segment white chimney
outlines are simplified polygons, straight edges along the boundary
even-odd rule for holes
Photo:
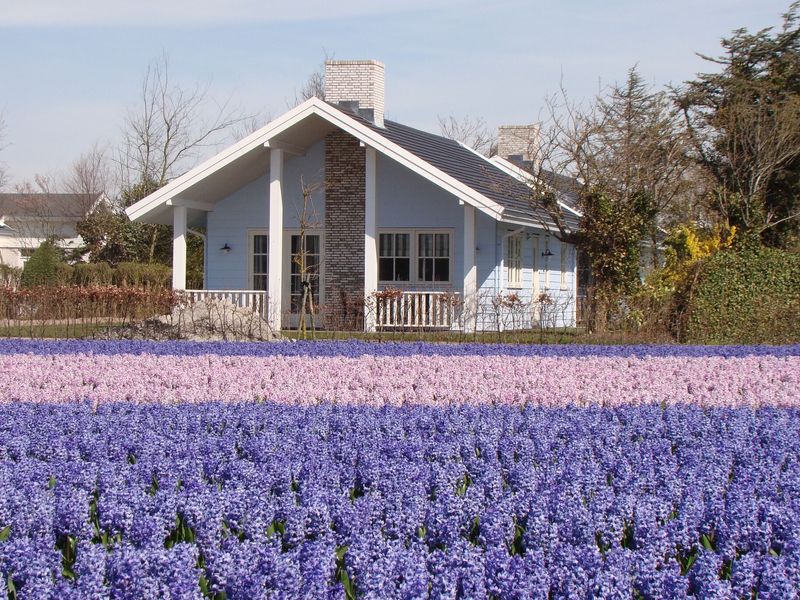
[[[500,126],[498,130],[498,150],[497,152],[500,157],[513,162],[518,161],[527,161],[531,160],[537,149],[539,133],[539,127],[536,123],[527,125],[514,125]]]
[[[375,60],[327,60],[325,64],[325,100],[330,103],[339,104],[358,113],[382,128],[384,121],[384,106],[385,68],[383,63]]]

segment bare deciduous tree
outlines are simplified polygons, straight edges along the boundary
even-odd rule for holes
[[[315,336],[317,307],[314,302],[313,285],[319,282],[319,276],[321,265],[316,261],[311,259],[312,254],[308,248],[308,239],[309,231],[322,226],[313,199],[314,193],[323,188],[323,184],[318,181],[306,182],[301,174],[300,183],[302,202],[298,212],[299,234],[299,246],[297,250],[292,256],[292,261],[297,268],[301,287],[298,328],[304,340],[308,335],[309,325],[312,338]],[[310,323],[307,323],[307,316]]]
[[[223,139],[229,129],[247,119],[240,112],[232,109],[229,101],[217,102],[209,95],[209,86],[197,84],[187,89],[171,81],[168,56],[163,56],[148,66],[141,84],[139,103],[128,111],[122,135],[122,145],[117,158],[121,170],[122,186],[129,190],[139,186],[143,187],[142,196],[161,187],[190,168],[206,148],[214,146]]]
[[[244,122],[248,117],[231,108],[229,101],[217,102],[210,95],[208,85],[197,84],[189,89],[171,82],[168,57],[163,56],[148,66],[141,84],[139,103],[129,110],[124,125],[121,147],[116,158],[120,172],[121,201],[124,206],[128,206],[160,188],[189,169],[207,148],[216,146],[229,135],[230,129]],[[170,241],[169,230],[162,225],[141,225],[146,231],[148,242],[147,261],[152,262],[167,253]]]
[[[665,93],[652,91],[632,68],[625,83],[612,85],[602,91],[590,103],[578,104],[571,101],[562,86],[561,94],[547,100],[547,115],[535,148],[531,148],[529,198],[534,207],[543,211],[542,225],[559,239],[574,244],[589,257],[595,286],[593,327],[601,331],[605,326],[607,309],[618,295],[632,290],[638,280],[640,243],[648,237],[655,240],[657,229],[668,209],[688,189],[686,145],[679,118]],[[566,193],[575,198],[582,215],[580,228],[570,227],[568,212],[560,201]]]
[[[560,189],[574,193],[578,200],[592,189],[601,189],[616,196],[621,204],[629,203],[634,196],[645,194],[649,198],[653,217],[652,226],[657,225],[672,203],[689,189],[690,182],[686,175],[690,165],[686,157],[686,140],[678,117],[666,93],[653,91],[643,83],[636,70],[632,68],[625,83],[608,86],[589,104],[577,104],[571,101],[563,87],[559,95],[548,98],[546,124],[541,130],[537,146],[531,149],[533,175],[537,176],[532,190],[553,219],[563,237],[570,237],[563,222],[563,208],[548,197],[553,191],[553,174],[567,175],[573,183],[563,178]]]
[[[482,118],[466,116],[460,120],[452,115],[446,117],[438,116],[440,132],[442,136],[455,140],[485,156],[490,157],[497,153],[497,137],[494,131],[488,127]]]
[[[104,194],[110,198],[114,196],[110,189],[112,184],[111,171],[106,155],[106,150],[97,144],[73,162],[69,171],[64,179],[64,190],[79,197],[86,213],[89,212],[95,203],[99,194]]]

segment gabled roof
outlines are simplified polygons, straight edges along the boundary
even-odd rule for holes
[[[391,120],[384,120],[384,127],[379,127],[357,115],[352,116],[377,133],[385,137],[411,153],[502,206],[507,217],[513,216],[530,218],[532,210],[528,201],[529,189],[521,181],[505,173],[484,156],[452,139],[420,130]]]
[[[455,141],[422,131],[391,121],[384,121],[384,127],[380,127],[356,114],[316,98],[311,98],[236,144],[226,149],[125,210],[131,219],[145,219],[171,204],[184,203],[190,208],[211,209],[208,205],[188,197],[199,183],[239,161],[256,165],[258,153],[275,142],[280,143],[282,134],[289,134],[292,128],[315,118],[352,135],[362,142],[447,191],[466,204],[473,206],[497,220],[540,224],[547,216],[532,210],[526,200],[528,190],[524,183],[500,169],[489,160]]]
[[[0,193],[0,216],[8,218],[39,218],[77,220],[83,218],[100,199],[101,194],[86,195],[82,194],[58,193]]]

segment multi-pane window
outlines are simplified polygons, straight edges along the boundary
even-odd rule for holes
[[[522,281],[522,236],[517,234],[507,237],[507,253],[506,257],[507,273],[507,283],[508,287],[521,287]]]
[[[410,248],[410,233],[380,233],[379,238],[379,280],[387,282],[410,282],[410,269],[411,265]]]
[[[417,253],[418,261],[418,268],[417,277],[419,281],[432,282],[450,282],[450,235],[446,233],[418,233],[418,249]]]
[[[302,235],[291,235],[290,303],[291,311],[299,314],[303,296],[303,288],[307,285],[312,296],[315,311],[319,303],[320,282],[319,278],[321,259],[321,239],[319,234],[308,234],[304,235],[305,244],[301,243]]]
[[[268,287],[268,236],[264,234],[252,234],[252,289],[266,291]]]

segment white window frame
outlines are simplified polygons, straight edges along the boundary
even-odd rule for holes
[[[398,257],[395,253],[390,257],[384,257],[393,259],[402,258],[408,258],[409,262],[409,278],[407,281],[393,280],[383,280],[379,279],[379,283],[388,286],[410,284],[415,282],[415,272],[414,268],[415,262],[414,253],[414,246],[415,236],[412,230],[386,230],[381,229],[377,230],[378,246],[377,258],[378,262],[377,269],[380,278],[380,261],[382,257],[381,253],[380,237],[383,235],[407,235],[409,239],[408,245],[409,253],[407,257]]]
[[[563,291],[568,289],[567,284],[567,273],[569,254],[569,245],[565,242],[560,242],[560,289]]]
[[[247,230],[248,240],[248,249],[247,253],[248,269],[248,279],[246,289],[255,290],[254,282],[254,278],[256,274],[254,270],[253,260],[255,253],[255,236],[259,235],[263,235],[267,237],[267,271],[262,275],[266,275],[267,279],[266,288],[268,292],[269,284],[269,229],[263,228]]]
[[[523,286],[522,278],[523,268],[523,233],[512,234],[506,237],[506,286],[510,289],[521,289]],[[516,255],[512,255],[512,249],[516,249]]]
[[[451,287],[453,283],[453,278],[455,259],[454,254],[455,250],[454,246],[455,234],[453,228],[378,228],[376,234],[410,234],[410,256],[411,262],[410,266],[409,281],[379,281],[380,286],[401,286],[405,285],[418,287],[422,286],[437,287]],[[418,267],[419,253],[419,234],[447,234],[449,238],[449,281],[427,281],[419,279]],[[377,260],[380,261],[380,247],[378,247]]]

